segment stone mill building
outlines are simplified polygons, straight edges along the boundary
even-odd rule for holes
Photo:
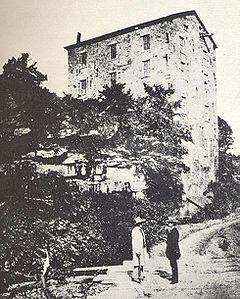
[[[69,93],[76,97],[95,97],[105,84],[111,85],[112,80],[126,84],[126,88],[130,88],[134,95],[144,95],[144,83],[151,85],[158,84],[167,87],[173,87],[175,91],[172,99],[182,99],[182,108],[185,115],[181,119],[191,128],[193,143],[186,144],[188,151],[185,160],[191,171],[183,176],[185,195],[183,199],[188,203],[202,206],[206,201],[204,193],[209,182],[214,181],[218,163],[217,120],[216,102],[217,98],[216,89],[216,60],[215,51],[217,47],[211,35],[207,30],[195,11],[187,11],[139,24],[90,39],[82,41],[80,32],[78,34],[76,43],[65,47],[68,52]]]

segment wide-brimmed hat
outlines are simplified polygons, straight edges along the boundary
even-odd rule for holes
[[[137,216],[134,220],[134,224],[136,224],[134,225],[146,222],[146,219],[142,219],[142,218],[138,216],[138,218]]]

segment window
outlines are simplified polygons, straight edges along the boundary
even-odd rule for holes
[[[170,36],[168,32],[166,34],[166,43],[169,43],[170,39]]]
[[[143,46],[144,50],[150,49],[150,35],[148,34],[149,35],[144,35],[143,38]]]
[[[116,84],[116,72],[112,72],[111,74],[110,72],[111,80],[111,87],[115,82]]]
[[[87,62],[87,53],[85,52],[83,53],[81,53],[80,56],[80,63],[82,66],[86,66]]]
[[[162,57],[164,58],[166,62],[166,66],[168,66],[168,62],[169,60],[168,54],[166,54]]]
[[[204,81],[204,89],[207,94],[209,92],[209,88],[208,83],[207,81]]]
[[[82,80],[81,79],[79,88],[80,90],[79,89],[80,94],[85,94],[86,93],[86,89],[87,85],[86,79]]]
[[[147,61],[143,61],[143,72],[144,76],[151,74],[150,73],[150,60],[145,60]]]
[[[111,46],[110,44],[111,54],[111,59],[117,58],[116,57],[117,52],[116,45],[117,44],[112,44]]]
[[[179,36],[180,42],[180,51],[184,49],[185,43],[185,39],[181,36]]]
[[[195,49],[194,48],[195,46],[193,38],[191,41],[192,45],[192,50],[194,54]]]

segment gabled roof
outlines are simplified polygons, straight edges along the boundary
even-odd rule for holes
[[[81,42],[77,43],[64,47],[66,50],[70,50],[75,48],[77,47],[84,46],[88,44],[95,43],[110,38],[127,33],[128,33],[135,30],[144,28],[155,24],[162,23],[167,21],[171,21],[174,19],[189,16],[195,16],[207,34],[208,32],[206,28],[197,14],[195,10],[190,10],[192,11],[188,11],[174,14],[164,17],[159,18],[154,20],[135,25],[109,33],[89,39]],[[213,36],[209,36],[210,39],[214,45],[215,49],[217,46],[215,42],[212,37]]]

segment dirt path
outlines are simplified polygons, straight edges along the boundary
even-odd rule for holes
[[[156,298],[201,299],[233,299],[240,298],[240,259],[226,258],[215,258],[210,254],[204,254],[205,248],[216,233],[236,223],[237,221],[230,220],[225,222],[219,221],[212,225],[191,234],[180,242],[180,248],[182,253],[182,257],[179,261],[179,283],[174,285],[170,285],[170,268],[168,260],[163,255],[164,250],[164,245],[160,245],[155,247],[149,263],[145,281],[140,285],[131,281],[128,275],[121,273],[117,282],[117,286],[106,291],[98,295],[97,298],[117,298],[121,299],[150,298]]]
[[[211,299],[230,298],[240,298],[240,273],[239,260],[227,258],[214,258],[209,254],[200,255],[200,251],[204,253],[204,248],[216,233],[236,222],[229,222],[225,223],[221,223],[192,234],[188,237],[180,242],[182,257],[179,261],[179,284],[170,286],[168,281],[159,280],[159,289],[155,290],[151,287],[151,282],[149,281],[150,288],[147,293],[154,298],[178,298],[182,299],[187,298],[207,298]],[[163,269],[167,269],[170,271],[169,266],[166,262],[162,260],[163,263],[160,267],[160,274]],[[159,275],[163,278],[164,275]],[[168,278],[166,273],[166,278]]]

